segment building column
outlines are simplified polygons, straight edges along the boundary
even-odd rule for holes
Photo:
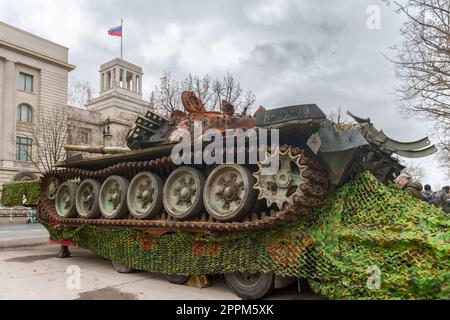
[[[115,67],[115,87],[120,87],[120,69],[119,67]]]
[[[103,72],[103,91],[109,90],[108,89],[108,77],[106,72]]]
[[[137,92],[136,79],[136,75],[134,72],[132,75],[132,91]]]
[[[109,74],[109,89],[113,88],[113,69],[111,69],[108,74]]]
[[[104,73],[102,73],[104,72],[100,73],[100,84],[99,89],[100,87],[100,92],[103,92],[104,90],[103,86],[104,82]]]
[[[15,85],[16,81],[15,72],[15,63],[6,59],[4,67],[3,96],[2,119],[1,144],[2,148],[1,153],[2,165],[6,167],[13,167],[14,163],[13,163],[15,156],[15,134],[14,129],[16,121],[16,108],[14,99],[15,95]]]
[[[137,86],[138,90],[138,93],[141,94],[142,94],[142,75],[139,75],[138,80],[138,88]]]

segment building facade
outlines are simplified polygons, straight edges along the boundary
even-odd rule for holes
[[[0,22],[0,158],[0,190],[3,183],[10,180],[19,172],[38,173],[37,167],[31,161],[37,152],[36,144],[33,140],[33,128],[37,121],[42,117],[52,116],[58,108],[65,108],[67,104],[68,73],[76,67],[68,63],[68,48]]]
[[[142,68],[129,62],[116,58],[101,65],[99,70],[100,88],[98,97],[93,98],[88,95],[88,101],[83,108],[68,106],[68,75],[75,67],[68,62],[68,48],[39,37],[1,22],[0,24],[0,194],[3,183],[23,176],[35,178],[39,175],[37,155],[39,151],[36,134],[36,126],[41,124],[38,119],[53,119],[63,114],[66,130],[64,143],[87,145],[125,146],[127,134],[138,114],[144,114],[151,104],[142,100]]]
[[[115,146],[126,146],[126,136],[137,115],[145,113],[151,106],[148,102],[143,101],[142,94],[142,68],[127,61],[116,58],[101,65],[99,70],[100,86],[99,96],[93,99],[89,99],[84,109],[72,108],[71,111],[74,127],[79,126],[73,129],[78,132],[73,143],[78,144],[85,144]],[[103,138],[107,135],[107,139]]]

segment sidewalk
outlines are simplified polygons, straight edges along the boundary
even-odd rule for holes
[[[7,224],[25,224],[27,219],[27,217],[26,216],[18,217],[12,216],[14,217],[0,217],[0,225]]]

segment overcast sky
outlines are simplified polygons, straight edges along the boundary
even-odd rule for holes
[[[164,70],[170,71],[180,80],[190,73],[201,75],[207,73],[216,78],[229,70],[245,89],[251,89],[256,94],[258,106],[274,107],[294,104],[315,103],[328,114],[337,110],[340,104],[344,112],[348,110],[362,117],[368,117],[389,136],[397,140],[416,140],[430,133],[431,126],[418,120],[402,118],[396,107],[393,91],[397,84],[394,67],[383,55],[394,57],[391,47],[401,41],[399,30],[403,20],[380,0],[301,0],[217,0],[211,1],[189,0],[140,1],[90,0],[0,0],[0,20],[69,47],[69,62],[77,66],[69,78],[90,82],[97,91],[99,84],[98,71],[100,64],[120,55],[120,38],[106,35],[108,28],[119,25],[124,18],[124,59],[143,67],[144,75],[144,91],[146,100]],[[413,161],[422,164],[428,175],[423,182],[435,185],[447,183],[437,161],[432,157]],[[377,6],[380,10],[380,28],[368,28],[367,21],[372,22]]]

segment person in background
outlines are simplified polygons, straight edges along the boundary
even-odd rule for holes
[[[430,202],[433,198],[435,194],[435,192],[433,192],[430,185],[428,184],[427,183],[424,187],[424,191],[423,193],[424,199],[426,202]]]
[[[439,191],[438,191],[430,202],[430,204],[432,204],[442,208],[442,210],[446,213],[450,213],[450,193],[449,195],[450,190],[450,186],[445,186]]]
[[[417,180],[413,180],[410,176],[405,174],[401,174],[394,181],[397,186],[397,187],[401,189],[420,200],[424,200],[424,196],[422,192],[422,184]]]

